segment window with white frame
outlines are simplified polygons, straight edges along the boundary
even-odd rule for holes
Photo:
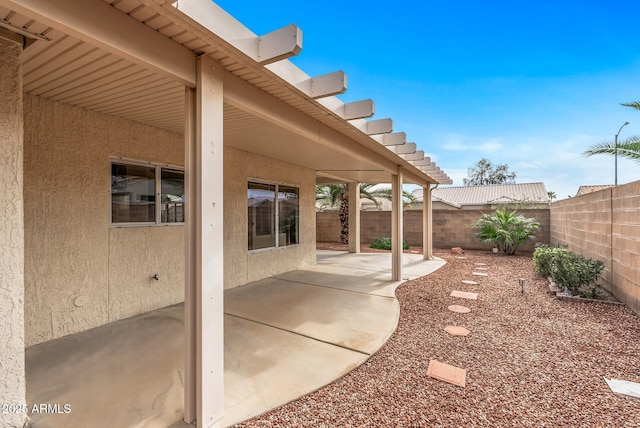
[[[279,184],[265,183],[250,181],[248,185],[248,250],[254,250],[277,247],[284,247],[299,244],[299,188],[295,186]]]
[[[118,225],[148,225],[178,223],[184,223],[184,173],[182,169],[158,165],[121,161],[111,162],[111,223]]]

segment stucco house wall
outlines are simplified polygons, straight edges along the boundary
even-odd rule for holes
[[[22,195],[23,191],[23,114],[21,57],[22,53],[22,39],[15,42],[0,37],[0,126],[0,268],[0,323],[2,330],[0,337],[0,370],[2,377],[0,384],[0,396],[3,404],[19,406],[25,405],[25,366],[24,343],[24,232]],[[0,427],[22,427],[25,415],[14,408],[11,413],[0,412]]]
[[[231,288],[281,273],[302,268],[316,263],[315,252],[315,221],[315,171],[288,163],[225,146],[224,157],[224,216],[225,220],[224,241],[224,255],[225,289]],[[299,186],[299,211],[300,245],[248,252],[248,235],[247,184],[250,179]]]
[[[116,227],[110,225],[111,195],[111,159],[118,158],[178,166],[185,164],[183,135],[25,94],[25,191],[25,297],[26,347],[183,301],[184,297],[184,225]],[[229,147],[224,148],[225,288],[231,288],[315,263],[315,171]],[[247,183],[249,179],[299,186],[300,195],[300,244],[283,248],[253,251],[247,251]],[[157,273],[160,280],[151,279]]]
[[[24,159],[25,241],[25,315],[26,347],[35,344],[158,308],[184,301],[184,226],[110,227],[111,197],[110,162],[113,157],[175,165],[184,165],[184,141],[182,135],[25,94],[24,119],[25,150]],[[161,279],[157,282],[150,277],[157,273]]]

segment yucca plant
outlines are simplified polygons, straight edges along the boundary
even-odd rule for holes
[[[521,244],[530,239],[535,239],[535,233],[541,229],[541,225],[532,218],[528,218],[518,214],[516,210],[511,211],[506,209],[497,209],[493,214],[485,214],[472,226],[476,232],[476,237],[485,244],[497,246],[499,252],[509,255],[513,255]]]

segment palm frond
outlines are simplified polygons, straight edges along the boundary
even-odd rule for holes
[[[617,151],[618,156],[627,158],[640,163],[640,137],[634,135],[619,143],[616,149],[615,143],[609,142],[598,143],[593,145],[583,152],[583,156],[586,157],[603,154],[610,155],[615,155]]]
[[[621,105],[634,108],[640,110],[640,102],[632,102],[628,103],[621,103]]]

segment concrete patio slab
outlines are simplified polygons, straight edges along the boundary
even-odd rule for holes
[[[393,292],[401,282],[390,281],[390,254],[352,254],[325,252],[318,254],[320,264],[307,270],[288,273],[225,292],[225,427],[259,414],[320,388],[352,370],[380,348],[396,328],[400,308]],[[71,413],[32,414],[32,427],[37,428],[82,426],[93,427],[188,427],[182,420],[183,396],[183,359],[184,345],[183,308],[182,304],[161,309],[31,347],[26,352],[28,403],[70,404]],[[428,261],[405,255],[405,265],[408,270],[425,275],[443,265],[443,260]]]
[[[241,287],[225,291],[225,313],[271,326],[364,353],[371,354],[381,347],[396,328],[399,315],[399,305],[396,299],[301,283],[274,278],[270,278]]]
[[[349,372],[367,359],[369,355],[353,351],[264,325],[230,316],[225,316],[225,415],[222,425],[229,426],[264,412],[312,391]]]
[[[386,297],[394,297],[396,288],[401,282],[390,281],[390,276],[388,272],[384,272],[354,268],[343,266],[339,267],[331,264],[319,264],[303,270],[288,272],[284,274],[275,276],[274,278],[291,281],[365,293]]]
[[[70,413],[34,413],[30,415],[33,428],[74,427],[87,427],[102,428],[140,426],[167,426],[182,419],[183,405],[183,350],[184,334],[182,305],[176,305],[27,348],[26,353],[27,399],[28,404],[69,404]]]

